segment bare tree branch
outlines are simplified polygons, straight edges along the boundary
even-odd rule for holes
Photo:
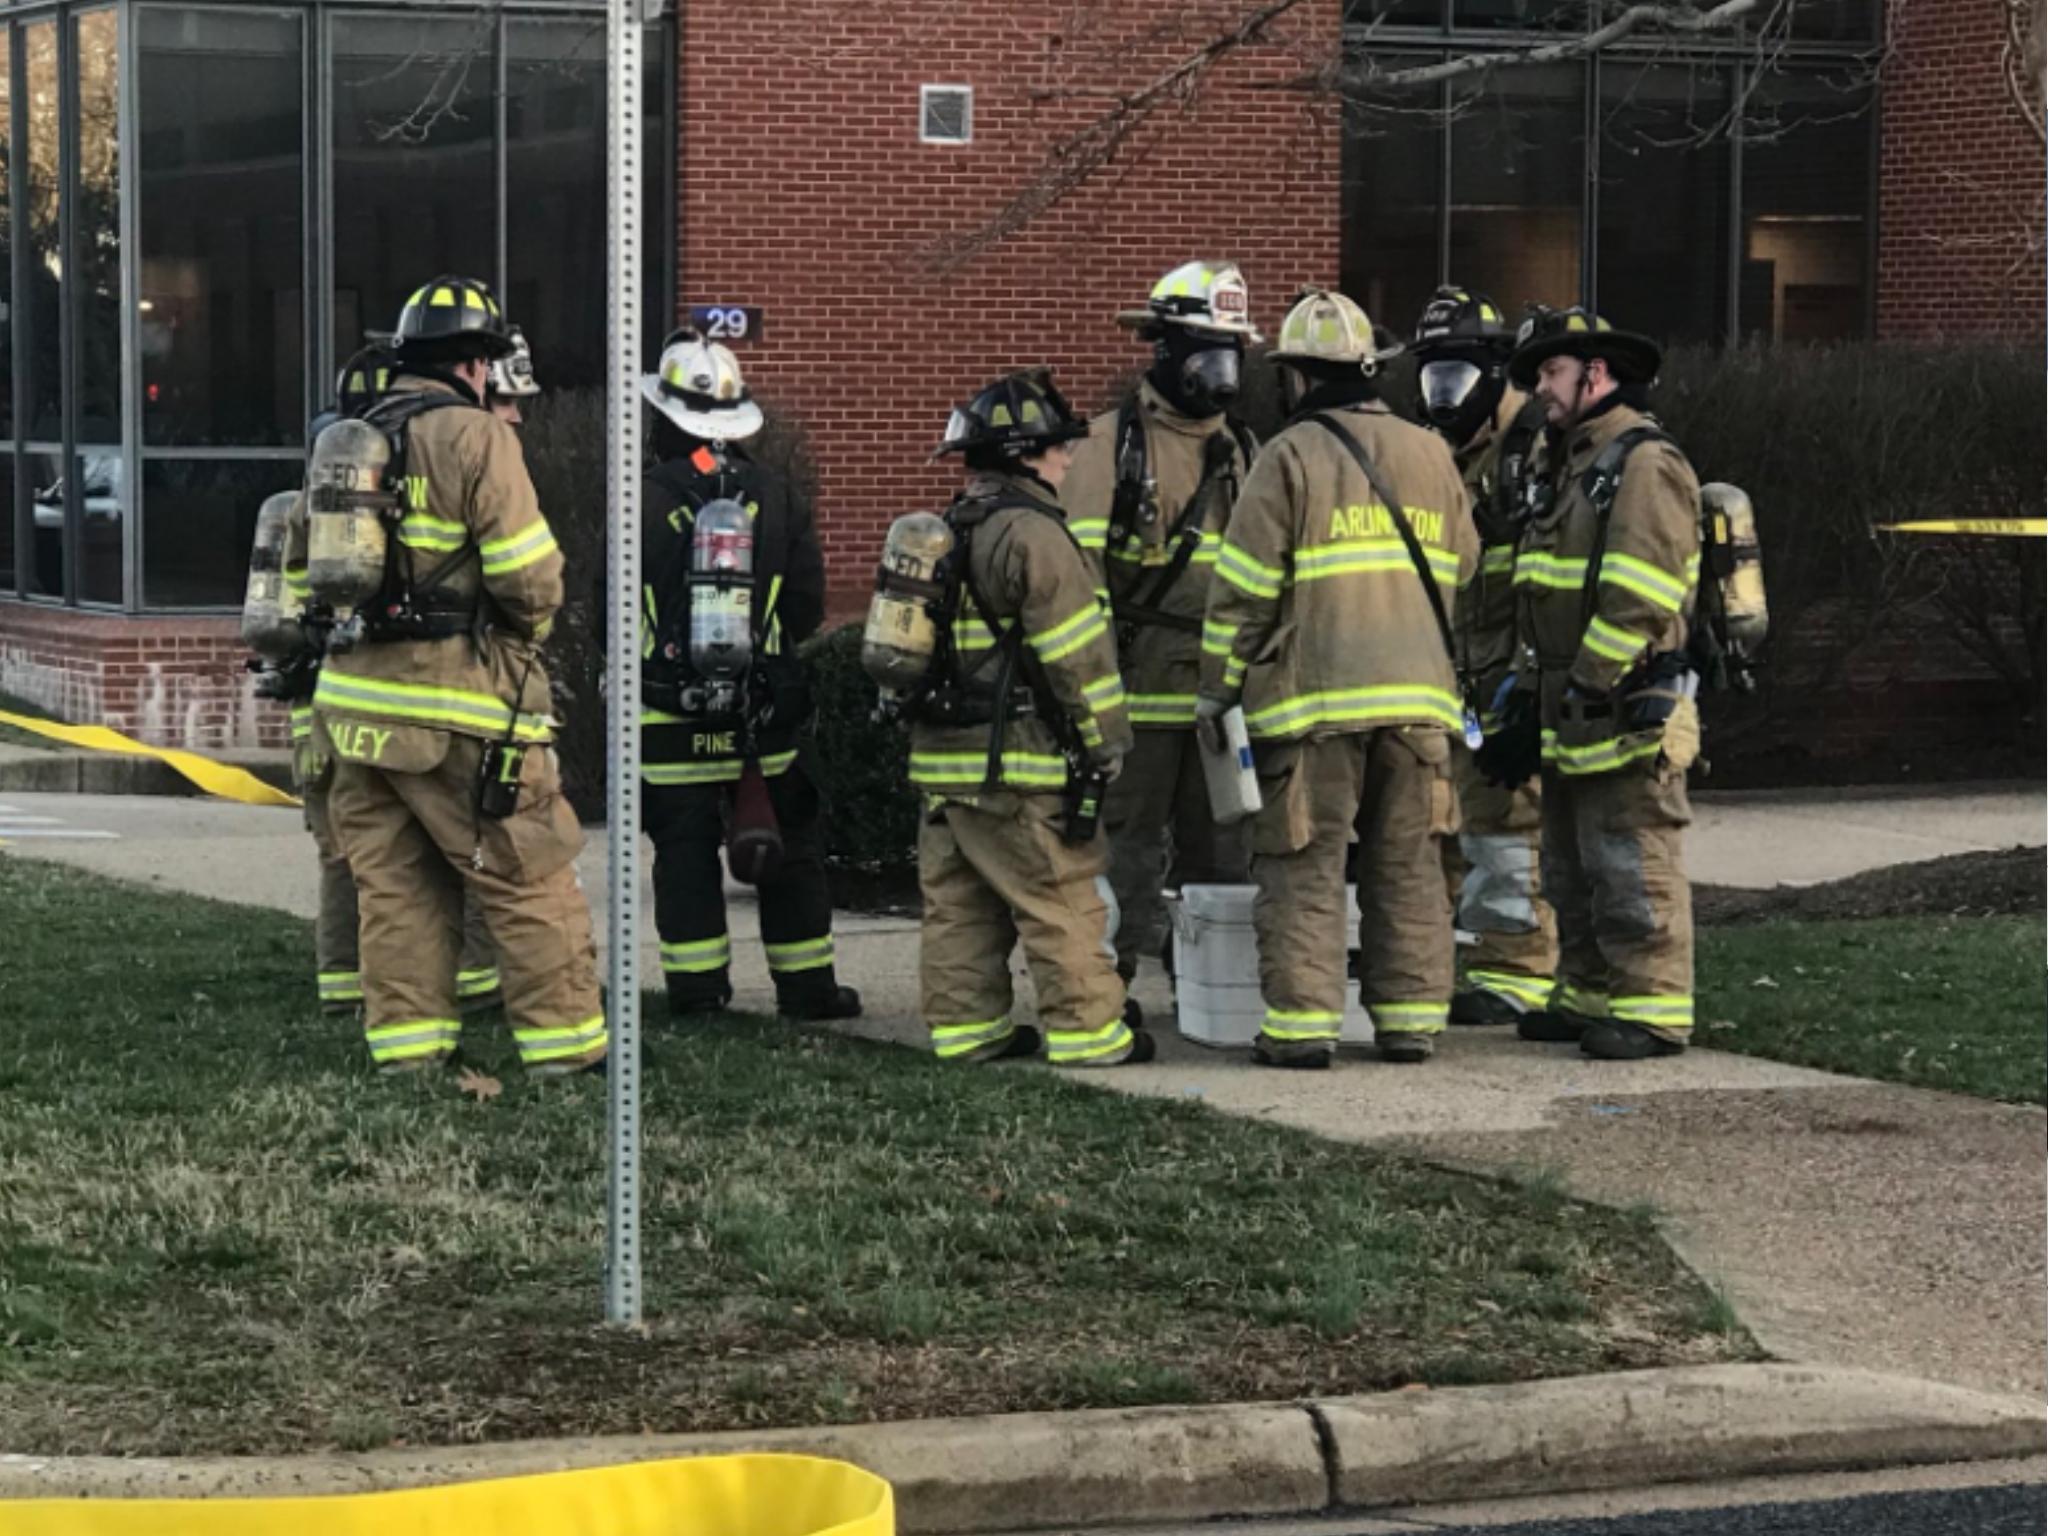
[[[2048,47],[2048,24],[2044,24],[2042,0],[2003,0],[2005,38],[2001,51],[2001,71],[2010,99],[2038,141],[2048,145],[2048,113],[2044,113],[2044,47]]]

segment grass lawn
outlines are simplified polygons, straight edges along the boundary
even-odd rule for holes
[[[0,723],[0,746],[25,747],[49,750],[56,745],[48,738]],[[49,719],[48,711],[0,691],[0,711],[37,719]]]
[[[139,890],[32,861],[0,857],[0,1429],[11,1452],[249,1452],[583,1433],[797,1424],[987,1411],[1252,1398],[1496,1380],[1754,1356],[1723,1307],[1658,1241],[1647,1218],[1577,1205],[1558,1194],[1423,1168],[1183,1104],[1135,1101],[1059,1081],[1043,1069],[946,1070],[921,1054],[743,1019],[659,1040],[646,1080],[648,1334],[622,1337],[599,1327],[605,1085],[522,1082],[496,1020],[473,1025],[465,1048],[504,1083],[499,1097],[465,1097],[450,1079],[376,1079],[352,1030],[311,1008],[309,925],[272,914]]]
[[[2016,1102],[2042,1103],[2048,1083],[2048,1032],[2044,1032],[2043,922],[2039,915],[1786,922],[1701,930],[1698,940],[1700,1044],[1836,1071]]]

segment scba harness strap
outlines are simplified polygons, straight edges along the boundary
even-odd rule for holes
[[[1200,632],[1200,622],[1194,618],[1160,612],[1160,606],[1192,562],[1201,542],[1205,495],[1212,480],[1232,471],[1239,457],[1249,467],[1258,445],[1248,427],[1226,416],[1223,429],[1205,439],[1203,467],[1197,483],[1165,540],[1175,551],[1155,581],[1143,592],[1115,605],[1120,645],[1128,650],[1138,626],[1154,625],[1193,635]],[[1120,407],[1117,420],[1116,459],[1117,472],[1106,551],[1113,558],[1134,538],[1146,504],[1157,497],[1150,471],[1147,440],[1134,398]]]
[[[408,471],[411,425],[427,414],[447,408],[482,409],[465,399],[423,392],[408,392],[382,399],[361,414],[361,420],[383,432],[391,451],[385,484],[397,483],[402,489],[398,496],[382,495],[377,507],[386,527],[385,568],[379,595],[364,613],[365,638],[371,641],[456,638],[473,632],[480,612],[482,593],[464,594],[447,590],[442,584],[465,562],[480,555],[474,535],[467,532],[460,546],[419,578],[414,572],[414,551],[400,535],[407,513],[425,511],[426,486]]]

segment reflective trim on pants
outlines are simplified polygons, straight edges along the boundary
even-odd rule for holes
[[[1694,1002],[1690,995],[1655,995],[1613,998],[1610,1005],[1611,1018],[1671,1033],[1682,1033],[1691,1029],[1694,1022]]]
[[[1130,1030],[1120,1015],[1093,1031],[1049,1030],[1047,1034],[1047,1058],[1056,1065],[1108,1064],[1107,1058],[1120,1059],[1134,1044]]]
[[[829,934],[818,939],[776,944],[765,944],[764,948],[769,969],[775,974],[789,974],[832,967],[835,963],[835,948],[833,939]]]
[[[933,1041],[935,1055],[941,1059],[953,1059],[979,1053],[1010,1038],[1014,1031],[1011,1020],[1006,1017],[995,1020],[932,1026],[930,1030]]]
[[[420,1019],[396,1022],[366,1029],[366,1040],[374,1062],[382,1065],[447,1054],[454,1049],[459,1039],[461,1021],[453,1019]]]
[[[670,974],[703,974],[727,969],[731,958],[730,935],[721,935],[713,939],[674,944],[663,943],[660,948],[662,970]]]
[[[1288,1043],[1335,1043],[1339,1038],[1342,1022],[1342,1014],[1322,1011],[1283,1011],[1268,1008],[1263,1019],[1262,1033],[1272,1040]]]
[[[601,1013],[575,1024],[556,1028],[515,1028],[514,1034],[523,1062],[529,1066],[597,1053],[609,1047],[605,1016]]]
[[[1390,1002],[1368,1001],[1366,1005],[1374,1021],[1376,1032],[1380,1034],[1408,1033],[1431,1034],[1443,1032],[1448,1021],[1448,1004],[1441,1002]]]
[[[1554,979],[1547,977],[1535,977],[1487,970],[1473,969],[1467,972],[1467,980],[1477,989],[1502,998],[1524,1011],[1544,1008],[1555,988]]]
[[[361,1002],[363,998],[360,970],[347,970],[317,973],[317,987],[319,1000],[324,1003],[349,1002]]]
[[[485,967],[459,971],[457,977],[457,996],[466,1001],[491,994],[500,990],[502,980],[496,967]]]

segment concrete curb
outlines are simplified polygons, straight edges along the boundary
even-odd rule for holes
[[[1767,1365],[1682,1368],[1494,1387],[1403,1392],[1301,1403],[1088,1411],[735,1434],[567,1440],[326,1456],[176,1460],[0,1456],[0,1499],[267,1497],[362,1492],[738,1450],[799,1452],[848,1459],[894,1484],[902,1531],[968,1533],[1257,1515],[1303,1515],[1388,1505],[1587,1491],[1652,1483],[2010,1458],[2043,1452],[2042,1404],[1861,1371]]]
[[[165,762],[149,756],[30,750],[0,755],[0,792],[47,792],[81,794],[202,797],[205,793]],[[215,760],[243,769],[272,786],[289,792],[292,788],[289,758],[282,756],[216,756]]]

